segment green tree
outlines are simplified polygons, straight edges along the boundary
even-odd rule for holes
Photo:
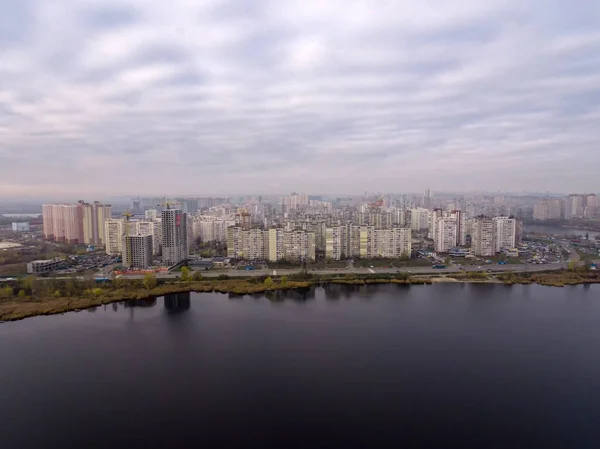
[[[568,270],[572,271],[576,271],[577,267],[577,262],[573,260],[568,263]]]
[[[284,286],[286,286],[288,281],[287,275],[286,277],[285,275],[281,277],[281,284]]]
[[[147,290],[151,290],[156,287],[158,282],[157,281],[156,275],[153,273],[149,273],[144,276],[143,280],[143,284],[144,286]]]
[[[445,265],[450,265],[451,260],[449,256],[448,255],[445,259]]]
[[[269,290],[273,287],[273,279],[271,277],[267,277],[264,282],[265,287]]]
[[[21,289],[18,293],[18,297],[21,298],[21,299],[26,297],[26,293],[25,290]]]
[[[190,279],[190,269],[187,267],[185,266],[181,268],[181,280],[184,281],[189,281]]]
[[[21,282],[22,287],[27,293],[32,294],[34,293],[34,283],[35,277],[33,276],[28,276],[24,278],[23,278]]]
[[[13,288],[9,286],[7,286],[5,287],[0,289],[0,298],[5,299],[11,298],[13,295]]]
[[[192,277],[193,280],[196,281],[201,281],[203,279],[202,275],[199,271],[195,271]]]
[[[124,287],[125,285],[125,280],[122,278],[115,278],[113,282],[115,289],[120,289]]]
[[[55,298],[59,298],[61,297],[61,293],[60,290],[55,290],[53,294],[53,295]]]

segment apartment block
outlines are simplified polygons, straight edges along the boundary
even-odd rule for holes
[[[517,241],[517,220],[509,217],[493,217],[494,224],[495,244],[495,252],[499,252],[503,249],[510,249],[515,248]]]
[[[411,251],[411,230],[407,228],[378,229],[373,226],[345,225],[331,227],[326,229],[326,257],[334,260],[338,260],[348,257],[359,257],[364,258],[387,257],[392,258],[401,257],[406,255],[410,257]]]
[[[76,204],[42,204],[43,234],[45,239],[74,244],[88,244],[101,245],[105,244],[105,238],[104,234],[105,230],[104,222],[111,217],[111,206],[102,204],[98,202],[91,204],[81,201]]]
[[[162,224],[162,259],[164,264],[168,266],[174,266],[188,259],[188,247],[187,216],[181,209],[166,209],[161,212]]]
[[[152,234],[142,235],[129,235],[124,237],[123,240],[122,262],[124,267],[129,268],[133,268],[144,269],[152,266],[152,254],[153,250],[152,239]]]
[[[436,231],[434,241],[434,248],[436,252],[443,253],[448,253],[451,249],[456,247],[458,242],[458,223],[456,218],[449,216],[441,217],[436,220]]]
[[[497,242],[495,236],[495,231],[496,227],[495,222],[493,219],[485,217],[477,217],[472,220],[471,238],[472,240],[471,245],[473,253],[477,256],[491,256],[495,255]]]
[[[417,231],[427,229],[429,225],[429,210],[424,208],[412,208],[411,211],[411,229]]]

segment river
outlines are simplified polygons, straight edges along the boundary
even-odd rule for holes
[[[600,440],[600,324],[600,285],[568,287],[439,284],[424,286],[333,286],[300,292],[281,292],[269,298],[262,295],[234,299],[222,294],[178,294],[148,302],[120,303],[85,311],[0,324],[0,418],[3,448],[167,448],[190,447],[231,448],[475,447],[480,448],[597,448]]]
[[[536,225],[532,225],[528,224],[524,225],[523,229],[525,233],[537,233],[550,235],[569,236],[584,236],[588,234],[590,239],[592,239],[599,235],[600,235],[600,232],[587,230],[556,226]]]

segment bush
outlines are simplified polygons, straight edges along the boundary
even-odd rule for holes
[[[158,282],[157,281],[156,275],[152,273],[149,273],[144,276],[143,283],[144,287],[148,290],[151,290],[156,287]]]

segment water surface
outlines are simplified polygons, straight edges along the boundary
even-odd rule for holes
[[[233,299],[221,294],[172,295],[150,302],[115,304],[89,311],[0,324],[0,415],[2,448],[176,447],[339,448],[362,447],[597,448],[600,437],[600,286],[559,287],[445,284],[409,287],[389,285],[368,287],[332,286],[315,290]]]

